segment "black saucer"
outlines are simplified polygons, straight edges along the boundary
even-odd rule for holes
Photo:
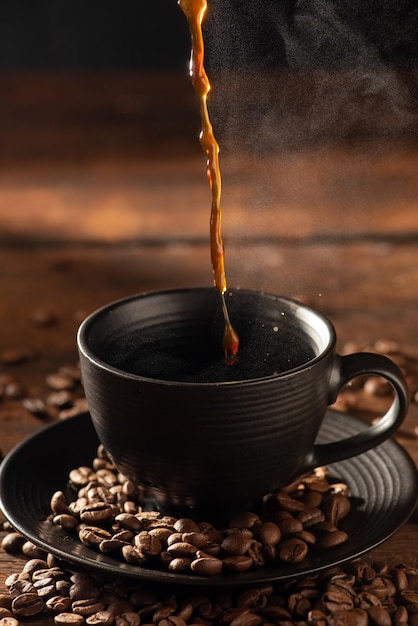
[[[301,564],[280,564],[240,574],[223,575],[207,579],[196,576],[135,567],[97,553],[80,543],[75,536],[67,535],[60,528],[45,520],[50,513],[50,498],[55,491],[66,486],[69,471],[77,466],[90,465],[96,453],[98,441],[88,413],[43,428],[14,448],[0,466],[0,508],[16,530],[43,549],[76,566],[115,576],[127,576],[143,581],[201,586],[244,585],[281,580],[320,571],[363,555],[387,539],[401,527],[414,510],[418,486],[416,467],[404,449],[391,440],[368,452],[348,460],[330,465],[331,478],[348,484],[354,504],[352,512],[341,526],[350,536],[345,544],[321,553],[312,554]],[[358,419],[329,409],[317,440],[322,444],[355,434],[367,426]]]

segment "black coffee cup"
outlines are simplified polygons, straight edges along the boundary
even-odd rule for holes
[[[193,288],[139,294],[108,304],[90,315],[79,327],[78,342],[83,382],[92,420],[100,440],[120,472],[145,487],[162,511],[186,510],[197,514],[215,510],[220,514],[246,508],[299,474],[364,452],[384,441],[400,426],[407,412],[409,396],[405,381],[398,367],[386,357],[369,353],[359,353],[343,356],[337,355],[335,329],[325,317],[308,306],[284,297],[248,290],[231,290],[226,295],[231,320],[240,338],[239,362],[227,367],[222,354],[223,319],[219,294],[214,288]],[[328,406],[333,403],[342,387],[353,378],[365,374],[380,375],[391,383],[394,393],[392,405],[379,422],[354,436],[324,445],[316,445],[315,441]]]

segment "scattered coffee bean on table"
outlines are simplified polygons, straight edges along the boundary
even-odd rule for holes
[[[181,588],[117,579],[77,571],[52,555],[44,553],[42,557],[28,559],[19,573],[12,574],[4,580],[7,592],[0,595],[0,626],[18,626],[26,620],[49,616],[57,625],[152,626],[188,626],[199,624],[205,626],[264,626],[276,624],[280,626],[387,626],[418,626],[418,568],[401,565],[390,567],[384,563],[359,560],[342,567],[333,567],[329,571],[274,583],[241,588],[231,588],[226,585],[216,590]],[[3,541],[7,547],[13,542]]]

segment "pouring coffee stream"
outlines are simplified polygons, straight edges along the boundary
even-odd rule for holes
[[[207,7],[207,0],[178,0],[178,4],[183,11],[189,23],[192,45],[190,64],[190,75],[193,86],[198,96],[199,100],[202,129],[200,135],[200,143],[207,156],[207,175],[212,195],[210,226],[210,238],[211,258],[214,275],[214,282],[221,295],[223,316],[225,321],[225,325],[222,345],[225,355],[226,364],[231,365],[236,364],[239,345],[239,338],[230,321],[225,296],[227,288],[225,270],[224,247],[221,230],[222,215],[221,202],[221,178],[219,162],[219,146],[215,138],[207,106],[207,97],[211,86],[204,67],[204,45],[202,31],[202,23]]]

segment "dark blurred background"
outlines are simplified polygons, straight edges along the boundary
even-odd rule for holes
[[[332,67],[363,64],[372,65],[378,61],[410,68],[418,62],[418,8],[415,0],[209,0],[209,12],[205,24],[207,40],[208,63],[222,67],[256,65],[304,68],[322,66]],[[100,69],[117,68],[183,68],[189,55],[189,39],[186,21],[175,0],[0,0],[0,69],[77,68]]]

